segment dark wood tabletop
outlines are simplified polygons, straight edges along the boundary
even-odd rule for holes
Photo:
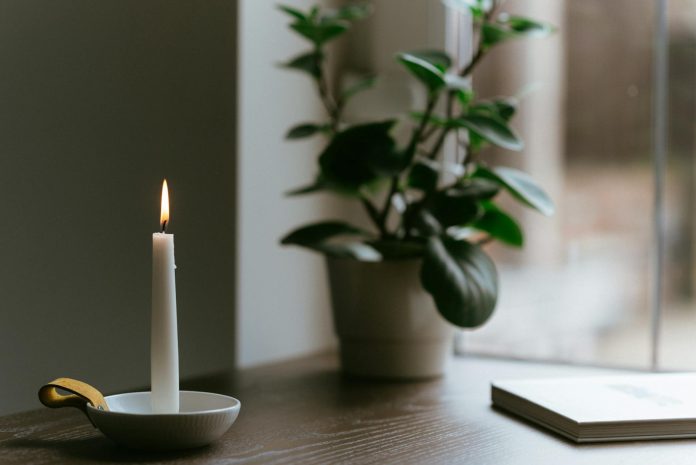
[[[509,464],[599,465],[606,464],[696,464],[696,440],[681,440],[589,445],[577,445],[490,407],[490,383],[492,379],[584,375],[608,372],[597,369],[469,357],[454,359],[445,378],[423,382],[393,383],[347,379],[339,374],[335,356],[323,355],[242,371],[232,376],[217,376],[189,383],[187,387],[229,394],[241,400],[242,408],[238,420],[221,440],[206,448],[176,453],[147,453],[131,451],[118,447],[95,430],[80,411],[73,409],[42,409],[0,418],[0,464],[166,463],[171,464],[236,464],[259,463],[279,464],[396,463],[404,464],[453,463],[502,465]]]

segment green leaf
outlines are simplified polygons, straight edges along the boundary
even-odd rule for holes
[[[448,237],[454,240],[466,240],[475,243],[474,239],[480,236],[480,232],[471,226],[453,226],[448,228],[447,228],[446,232]]]
[[[298,33],[313,43],[317,46],[320,46],[329,41],[338,37],[349,29],[349,23],[342,21],[335,21],[326,23],[298,22],[291,24],[290,27]]]
[[[439,176],[439,173],[437,168],[431,164],[423,162],[417,162],[411,169],[408,176],[407,185],[412,188],[419,189],[425,192],[430,192],[436,188]]]
[[[428,239],[420,276],[422,285],[432,296],[439,312],[448,322],[460,327],[469,328],[478,327],[487,321],[496,306],[498,291],[498,282],[497,273],[493,262],[478,246],[464,241],[455,241],[451,239],[443,239],[435,236]]]
[[[327,255],[339,258],[346,258],[369,262],[374,262],[382,260],[382,255],[375,248],[368,244],[360,242],[346,242],[344,243],[323,243],[310,247],[315,250],[323,253]]]
[[[460,197],[467,197],[475,201],[486,200],[495,196],[500,191],[500,186],[495,182],[491,180],[480,178],[463,178],[456,187],[449,189]]]
[[[288,234],[281,240],[281,244],[286,245],[311,246],[321,243],[340,235],[347,235],[368,237],[369,233],[361,229],[341,221],[325,221],[308,225],[297,229]]]
[[[284,67],[305,72],[316,78],[320,76],[320,65],[323,58],[322,54],[318,52],[310,52],[298,56],[283,64]]]
[[[474,91],[470,88],[461,88],[456,92],[456,96],[462,106],[462,107],[466,108],[472,101],[474,97]]]
[[[436,91],[445,86],[445,79],[442,71],[434,65],[423,59],[407,53],[400,53],[397,57],[398,61],[404,65],[410,73],[427,86],[427,87],[431,93]]]
[[[473,223],[473,227],[479,230],[487,233],[492,237],[512,246],[519,247],[523,246],[523,234],[520,226],[517,221],[505,212],[499,209],[496,205],[491,202],[483,202],[484,212],[483,216]]]
[[[479,102],[470,107],[470,112],[486,116],[491,116],[507,122],[513,117],[516,112],[517,106],[517,102],[514,98],[504,99],[500,98],[492,101],[485,101]]]
[[[508,26],[512,30],[521,35],[541,37],[545,37],[555,32],[556,28],[549,24],[518,16],[513,16],[506,14],[501,14],[498,19],[499,22]]]
[[[403,154],[397,151],[395,142],[389,133],[395,121],[378,122],[353,126],[335,135],[328,146],[319,157],[319,162],[322,172],[322,177],[333,187],[350,191],[358,191],[362,186],[374,183],[382,178],[396,174],[402,171],[406,166]]]
[[[408,55],[418,58],[427,62],[431,64],[443,72],[450,68],[452,61],[448,54],[442,51],[436,50],[422,50],[420,51],[412,51],[408,52]]]
[[[306,21],[307,17],[304,13],[299,10],[289,6],[283,5],[277,5],[278,9],[288,14],[301,21]]]
[[[359,81],[342,91],[341,96],[342,100],[346,100],[356,94],[360,92],[368,89],[372,87],[377,80],[376,76],[369,76]]]
[[[302,123],[291,128],[286,135],[286,139],[297,139],[309,137],[318,133],[326,131],[327,125],[320,125],[312,123]]]
[[[423,237],[427,237],[435,235],[440,235],[443,231],[443,227],[435,216],[429,211],[421,205],[409,208],[404,215],[405,222],[409,227],[409,232]]]
[[[491,180],[468,178],[461,181],[458,185],[436,193],[427,200],[424,206],[435,218],[442,228],[447,228],[453,226],[463,226],[478,220],[484,212],[480,204],[482,200],[490,199],[499,192],[499,185]]]
[[[555,209],[553,202],[549,196],[539,187],[529,175],[523,172],[512,168],[502,167],[498,167],[491,170],[480,165],[473,175],[475,177],[489,179],[497,182],[506,189],[516,198],[528,206],[537,210],[544,215],[549,216],[553,214]]]
[[[382,257],[378,250],[366,243],[353,241],[331,242],[328,241],[340,236],[355,236],[370,237],[369,233],[356,227],[340,221],[326,221],[302,227],[288,234],[281,240],[281,244],[305,247],[324,254],[336,257],[357,259],[363,261],[379,261]]]
[[[350,21],[354,21],[363,19],[369,16],[372,12],[372,5],[368,3],[363,4],[356,4],[348,5],[338,9],[331,17],[337,19]]]
[[[453,90],[462,90],[467,91],[471,89],[471,83],[469,78],[463,77],[455,73],[447,73],[444,77],[446,84],[447,88]]]
[[[368,243],[373,247],[386,259],[406,259],[419,258],[423,256],[425,249],[425,243],[413,240],[381,240]]]
[[[500,24],[487,22],[482,25],[482,47],[486,49],[512,38],[518,37],[518,33]]]
[[[477,152],[487,145],[487,141],[476,133],[469,130],[469,144],[475,153]]]
[[[428,202],[426,206],[427,208],[444,228],[457,225],[465,225],[477,219],[483,213],[475,196],[470,195],[461,189],[452,188],[445,191],[436,192]]]
[[[555,32],[555,28],[551,25],[526,18],[518,16],[513,16],[506,14],[500,14],[497,21],[493,23],[490,22],[484,23],[482,27],[482,38],[484,50],[507,40],[528,36],[545,37]]]
[[[512,99],[499,99],[494,101],[495,107],[496,105],[497,113],[504,121],[508,122],[515,114],[517,110],[517,102]]]
[[[315,193],[324,190],[328,188],[327,184],[320,178],[311,184],[297,188],[287,192],[285,195],[290,196],[305,195],[303,194]]]
[[[498,118],[481,114],[472,113],[461,117],[457,121],[457,123],[475,133],[482,138],[494,144],[507,149],[518,151],[523,149],[523,142],[504,121]]]
[[[436,115],[431,114],[428,118],[428,123],[441,127],[443,127],[449,124],[449,120],[443,117]],[[418,122],[420,122],[426,116],[424,112],[414,111],[409,114],[411,118]]]

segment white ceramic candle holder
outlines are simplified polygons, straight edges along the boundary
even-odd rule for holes
[[[192,391],[183,391],[179,393],[180,408],[178,413],[152,413],[151,392],[133,392],[102,397],[97,390],[86,384],[78,381],[62,378],[43,386],[39,392],[39,398],[44,405],[53,408],[72,406],[82,409],[94,425],[106,436],[121,445],[129,448],[145,450],[179,450],[200,447],[209,444],[222,436],[231,426],[239,414],[241,403],[237,399],[220,394]],[[69,391],[69,395],[60,395],[55,388]]]

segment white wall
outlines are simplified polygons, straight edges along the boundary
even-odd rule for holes
[[[283,138],[288,128],[295,123],[313,120],[323,115],[310,80],[306,76],[279,68],[278,64],[305,50],[306,44],[288,30],[288,17],[277,10],[275,0],[240,0],[239,47],[238,193],[239,213],[237,303],[238,365],[245,366],[301,355],[330,347],[334,342],[324,264],[320,256],[294,248],[281,248],[278,243],[283,234],[307,221],[341,217],[341,209],[334,199],[315,195],[299,198],[284,198],[284,191],[308,183],[316,173],[316,159],[322,143],[318,139],[306,142],[287,142]],[[289,1],[285,3],[304,8],[313,3],[308,1]]]
[[[0,282],[0,414],[40,406],[35,395],[40,385],[62,375],[86,380],[107,393],[149,386],[149,327],[152,232],[158,228],[160,179],[169,177],[172,203],[171,231],[176,235],[181,375],[185,377],[229,369],[234,361],[234,239],[234,155],[235,4],[234,0],[98,0],[3,0],[0,6]]]

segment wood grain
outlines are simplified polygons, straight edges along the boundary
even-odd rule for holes
[[[578,446],[517,419],[491,409],[489,383],[494,378],[566,376],[606,373],[605,370],[464,357],[454,361],[446,377],[434,381],[403,383],[382,383],[343,378],[338,372],[335,357],[326,355],[244,371],[231,376],[217,376],[188,383],[188,388],[209,390],[230,394],[242,400],[242,409],[238,420],[229,432],[213,446],[182,453],[152,454],[129,451],[116,446],[94,429],[79,411],[43,409],[0,418],[0,464],[166,463],[171,464],[335,464],[339,463],[388,464],[459,463],[489,465],[520,464],[652,464],[690,464],[695,462],[696,443],[689,440]]]

